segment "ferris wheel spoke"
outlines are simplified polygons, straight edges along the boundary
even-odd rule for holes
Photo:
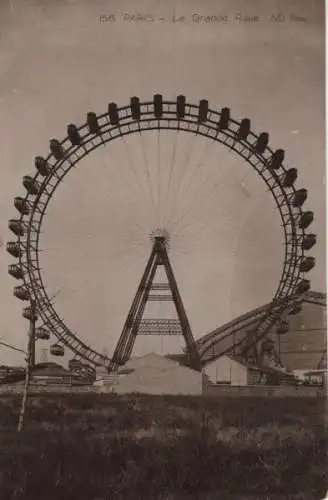
[[[172,260],[178,259],[181,255],[185,257],[185,256],[190,255],[190,241],[191,239],[187,232],[184,234],[182,231],[179,235],[179,233],[172,233],[172,239],[174,236],[174,251],[172,255]]]
[[[188,217],[187,221],[183,223],[181,220],[176,226],[175,225],[176,231],[170,231],[174,234],[179,235],[183,235],[186,237],[190,237],[191,235],[198,234],[200,230],[206,229],[209,227],[207,219],[206,219],[202,222],[200,222],[200,218],[195,216],[191,217]]]
[[[122,235],[121,239],[120,244],[115,246],[115,251],[114,253],[115,259],[127,254],[129,255],[131,261],[131,254],[136,255],[139,250],[144,252],[144,239],[143,241],[144,233],[139,232],[139,236],[137,237],[133,234],[126,232],[124,236]]]
[[[178,129],[174,135],[174,142],[171,156],[169,172],[167,185],[166,188],[166,194],[164,202],[166,207],[169,201],[169,195],[171,187],[171,185],[175,163],[177,146],[178,144],[179,131]],[[168,223],[168,219],[167,212],[166,213],[166,217],[164,220],[164,227],[166,227]]]
[[[139,130],[141,145],[142,152],[144,165],[145,167],[147,180],[150,194],[152,205],[156,214],[157,210],[153,189],[151,178],[151,174],[150,172],[149,165],[147,157],[146,150],[141,129],[140,128],[140,122],[139,125]]]
[[[182,198],[188,200],[189,202],[181,212],[179,217],[172,220],[172,225],[174,226],[184,220],[194,209],[194,205],[196,205],[198,209],[202,208],[214,198],[217,199],[217,190],[221,189],[222,183],[220,180],[224,173],[221,169],[219,172],[219,176],[216,182],[213,182],[213,176],[209,175],[208,169],[203,169],[205,176],[202,181],[196,182],[194,183],[195,187],[193,190],[189,190],[189,196]],[[245,192],[244,186],[242,183],[242,193],[248,198],[250,198],[249,192]],[[201,203],[195,204],[194,200],[202,199]],[[209,158],[207,158],[203,164],[204,165]],[[192,184],[190,182],[190,187]]]
[[[182,177],[179,188],[179,192],[180,196],[177,195],[177,198],[183,200],[188,199],[188,195],[190,194],[190,188],[194,183],[197,187],[197,182],[198,172],[201,172],[206,163],[210,160],[213,153],[213,149],[216,144],[217,146],[216,137],[213,137],[211,142],[208,142],[205,146],[199,158],[193,166],[190,161],[186,165],[185,171],[186,175]],[[174,211],[178,212],[177,206],[175,204],[176,210]],[[196,199],[191,195],[192,200]],[[199,195],[199,191],[195,195]],[[171,211],[171,218],[173,215]]]
[[[125,147],[124,150],[125,150],[128,161],[128,163],[130,166],[134,175],[136,182],[139,188],[142,195],[148,200],[148,194],[146,193],[144,189],[141,181],[138,174],[138,169],[136,169],[129,149],[128,144],[124,136],[121,136],[121,140],[123,141]]]
[[[185,161],[182,163],[181,174],[177,180],[177,182],[176,189],[172,191],[174,191],[174,197],[172,201],[172,203],[171,210],[169,214],[168,219],[169,221],[176,208],[176,202],[179,198],[180,190],[183,179],[188,167],[195,145],[197,141],[197,132],[195,132],[192,136],[193,139],[191,144],[187,149],[186,155],[185,157]]]
[[[196,200],[203,198],[207,199],[208,195],[212,193],[206,191],[207,188],[213,188],[213,179],[209,175],[205,168],[201,169],[201,167],[205,167],[205,165],[210,158],[210,156],[206,157],[205,158],[206,152],[204,152],[204,156],[202,160],[198,163],[196,167],[193,171],[193,175],[189,178],[189,182],[187,186],[186,190],[182,190],[181,195],[182,201],[189,200],[189,204],[183,211],[183,207],[180,217],[178,215],[178,210],[176,211],[178,216],[171,220],[173,226],[175,222],[183,219],[185,212],[189,213],[188,209],[190,205],[194,205]],[[196,170],[201,174],[201,170],[205,171],[205,179],[201,182],[202,181],[197,182],[195,178],[200,176],[196,176]],[[194,183],[195,187],[192,191],[191,187]]]
[[[187,195],[190,190],[190,186],[192,185],[195,180],[195,176],[196,174],[209,160],[213,151],[213,148],[216,144],[215,138],[211,141],[213,142],[209,142],[204,149],[204,151],[201,159],[196,165],[194,169],[190,169],[191,171],[189,177],[189,181],[185,188],[182,190],[182,194]]]
[[[203,192],[202,194],[204,195],[203,199],[201,203],[196,203],[192,201],[190,202],[186,208],[182,213],[179,218],[175,219],[172,223],[173,226],[177,226],[184,220],[188,217],[189,222],[190,220],[190,214],[192,214],[196,209],[199,210],[209,204],[213,194],[217,191],[220,186],[219,183],[215,183],[213,187],[213,183],[208,182],[206,186],[210,188],[207,192],[206,197]]]
[[[218,182],[214,183],[213,187],[213,179],[212,181],[207,174],[205,181],[202,185],[202,191],[198,190],[197,195],[197,199],[202,199],[201,203],[195,203],[195,197],[190,197],[189,202],[185,208],[185,209],[181,211],[180,215],[174,218],[171,222],[172,226],[175,227],[187,217],[195,208],[200,209],[209,202],[210,197],[218,188]]]
[[[135,185],[137,185],[137,189],[139,187],[134,176],[126,175],[122,175],[123,172],[128,173],[124,167],[119,169],[117,178],[123,189],[126,191],[128,186],[130,186],[129,193],[129,201],[135,205],[135,209],[134,213],[138,213],[143,216],[145,222],[147,222],[149,218],[149,211],[146,203],[140,203],[140,197],[138,197],[136,192]],[[141,222],[134,220],[134,224],[136,224],[141,230],[142,228]],[[115,195],[116,193],[115,188],[115,184],[111,188],[111,193]],[[135,182],[132,181],[133,178]]]
[[[162,217],[161,196],[161,152],[160,133],[159,124],[158,122],[157,137],[157,182],[158,210],[159,222],[160,228],[162,225]]]
[[[194,216],[188,218],[188,224],[179,224],[176,228],[175,246],[174,247],[175,249],[180,245],[181,248],[187,247],[188,249],[192,245],[194,241],[200,241],[203,237],[203,235],[207,233],[209,229],[209,226],[207,222],[200,222],[199,215],[198,217]]]
[[[110,166],[110,170],[119,186],[112,183],[106,183],[106,193],[114,198],[117,196],[117,188],[119,188],[125,192],[129,188],[129,199],[130,203],[138,204],[137,194],[140,188],[140,182],[138,183],[139,179],[134,176],[136,175],[129,175],[130,173],[129,152],[124,151],[124,147],[120,147],[117,149],[113,148],[109,148],[108,153],[108,157],[105,162]],[[142,205],[139,201],[138,211],[144,212],[145,221],[147,220],[148,214],[147,205],[146,207],[144,202]],[[128,156],[128,161],[124,160],[122,157],[123,155]]]
[[[190,200],[198,199],[202,199],[202,203],[198,204],[198,208],[202,208],[207,203],[210,201],[211,197],[218,189],[220,187],[218,182],[213,182],[208,176],[202,184],[197,188],[197,192],[190,196]],[[194,201],[190,201],[190,202],[186,207],[184,212],[182,212],[180,217],[177,222],[181,221],[193,210],[195,205]]]

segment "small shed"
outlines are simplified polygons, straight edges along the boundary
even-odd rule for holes
[[[217,384],[225,384],[235,386],[240,386],[264,384],[271,385],[292,384],[295,382],[295,378],[293,374],[277,368],[269,366],[256,366],[241,362],[240,360],[231,356],[224,355],[205,366],[205,372],[208,376],[211,382]]]
[[[244,386],[248,384],[248,371],[247,366],[229,356],[223,355],[218,358],[212,362],[206,365],[204,371],[208,375],[209,379],[212,383],[216,383],[225,384],[236,386]]]

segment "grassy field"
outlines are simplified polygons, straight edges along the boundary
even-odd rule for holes
[[[244,398],[236,399],[190,397],[120,396],[90,394],[78,395],[50,395],[30,396],[25,430],[19,436],[16,431],[20,402],[19,396],[6,395],[0,397],[0,500],[22,499],[37,500],[94,500],[129,499],[133,500],[206,499],[322,499],[328,489],[326,416],[325,400],[319,398],[263,399]]]

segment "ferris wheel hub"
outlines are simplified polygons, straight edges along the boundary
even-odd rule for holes
[[[167,246],[168,245],[170,240],[170,236],[168,232],[165,228],[158,228],[154,230],[153,230],[150,235],[150,238],[153,244],[154,243],[157,241],[160,241],[166,245]]]

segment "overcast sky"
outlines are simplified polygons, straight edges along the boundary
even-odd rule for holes
[[[2,174],[0,186],[0,238],[3,243],[13,238],[7,227],[8,219],[16,216],[12,199],[25,193],[21,183],[22,175],[33,173],[33,157],[39,154],[46,156],[50,137],[64,138],[68,122],[82,124],[88,111],[104,112],[110,100],[124,106],[134,94],[147,101],[158,91],[168,100],[183,92],[191,103],[207,98],[212,108],[230,107],[233,118],[250,117],[254,132],[269,132],[272,149],[286,149],[286,165],[299,169],[298,187],[307,187],[310,195],[305,206],[315,212],[315,220],[310,230],[318,234],[318,244],[313,252],[318,266],[311,272],[312,288],[320,292],[325,290],[324,117],[324,1],[249,1],[171,0],[167,2],[152,1],[56,0],[3,0],[0,5],[0,114],[1,118],[0,155]],[[150,251],[147,233],[163,222],[150,208],[150,199],[133,181],[125,146],[118,144],[96,152],[71,173],[57,192],[44,221],[42,268],[49,293],[60,291],[56,305],[69,327],[98,350],[114,348]],[[172,187],[164,209],[185,217],[180,223],[171,219],[167,228],[173,234],[170,255],[193,331],[197,337],[240,314],[269,301],[279,281],[283,255],[280,221],[269,194],[253,171],[221,147],[214,147],[198,177],[191,176],[190,186],[178,196]],[[0,339],[25,348],[27,323],[21,317],[22,303],[11,295],[15,280],[8,275],[7,267],[13,260],[2,245],[0,252]],[[155,172],[156,137],[150,135],[144,140],[153,170],[153,188],[166,185],[169,159],[175,139],[171,133],[161,143],[161,181]],[[193,147],[189,160],[196,170],[206,146],[206,142],[192,143],[193,139],[181,138],[176,162],[177,176],[183,167],[184,155]],[[180,344],[176,338],[163,347],[159,339],[139,339],[136,353],[162,349],[175,350]],[[127,145],[136,168],[141,165],[141,143],[131,137]],[[19,364],[23,357],[0,346],[0,363]],[[123,20],[124,13],[153,16],[154,22]],[[205,23],[199,16],[221,15],[221,22]],[[159,305],[148,314],[165,317],[169,312]],[[100,15],[116,15],[116,22],[100,22]],[[257,21],[240,21],[235,15],[258,17]],[[172,23],[172,15],[185,17],[184,21]],[[280,13],[280,22],[271,20]]]

